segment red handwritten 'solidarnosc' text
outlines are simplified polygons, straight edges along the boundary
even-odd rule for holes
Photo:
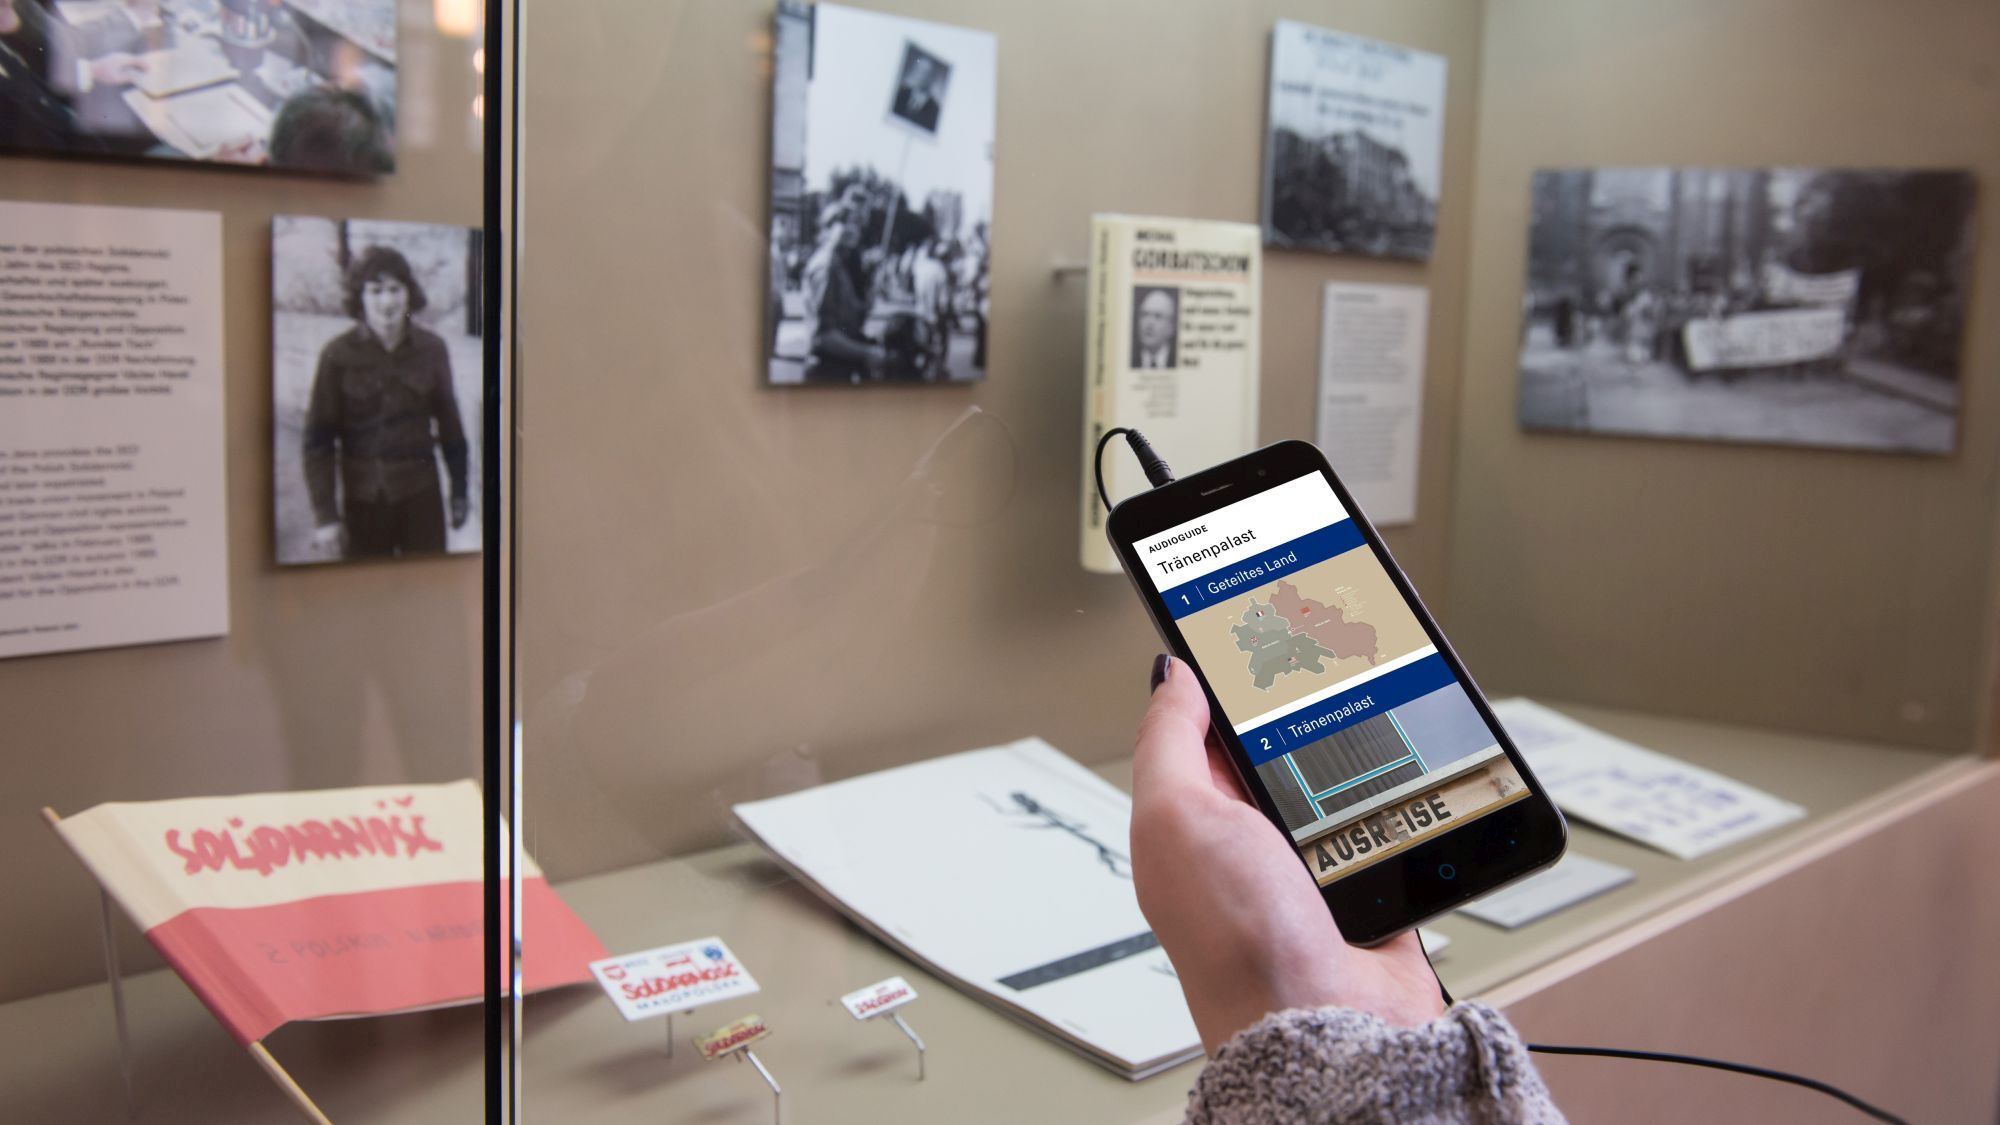
[[[231,817],[223,829],[196,829],[185,836],[178,828],[164,832],[164,845],[183,859],[183,872],[188,875],[231,869],[257,871],[261,877],[295,862],[400,856],[411,859],[425,852],[443,852],[443,844],[426,834],[423,815],[382,814],[313,819],[287,824],[246,827],[242,818]]]

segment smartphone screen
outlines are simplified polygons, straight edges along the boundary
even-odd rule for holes
[[[1427,843],[1446,838],[1534,795],[1458,672],[1459,665],[1421,609],[1409,599],[1325,474],[1298,470],[1299,456],[1272,458],[1269,487],[1262,479],[1233,490],[1244,498],[1121,544],[1128,569],[1141,568],[1249,761],[1248,783],[1259,787],[1319,884],[1325,889]],[[1444,880],[1454,879],[1451,863],[1433,863]]]

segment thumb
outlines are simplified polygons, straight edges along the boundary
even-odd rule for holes
[[[1178,791],[1211,789],[1206,739],[1212,722],[1209,704],[1191,667],[1177,659],[1162,655],[1155,666],[1165,671],[1154,691],[1140,728],[1134,754],[1134,798],[1141,801],[1156,799]]]

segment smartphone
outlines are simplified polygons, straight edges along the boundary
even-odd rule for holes
[[[1249,795],[1292,842],[1349,942],[1371,946],[1558,860],[1566,845],[1566,825],[1381,539],[1317,448],[1287,440],[1123,501],[1109,515],[1106,533],[1171,652],[1193,670],[1207,695],[1216,729]]]

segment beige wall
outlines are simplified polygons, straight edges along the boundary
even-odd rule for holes
[[[0,894],[0,1001],[102,977],[96,885],[38,816],[43,804],[67,815],[102,802],[478,775],[480,605],[478,560],[474,557],[281,569],[273,563],[272,522],[269,218],[284,213],[474,224],[480,223],[480,153],[469,141],[470,47],[406,22],[402,28],[402,129],[397,173],[371,184],[212,168],[0,158],[0,198],[19,200],[214,210],[223,213],[224,329],[231,631],[227,638],[0,661],[0,713],[6,720],[4,780],[0,792]],[[123,924],[128,968],[158,964],[148,948]]]
[[[690,3],[624,0],[577,7],[529,27],[526,197],[523,594],[528,842],[557,877],[720,841],[731,800],[1037,733],[1087,763],[1126,753],[1158,642],[1124,578],[1084,574],[1077,562],[1084,281],[1051,277],[1057,263],[1080,263],[1094,210],[1256,221],[1270,24],[1285,16],[1444,53],[1450,65],[1442,203],[1436,258],[1427,265],[1272,252],[1264,265],[1262,440],[1312,436],[1319,286],[1332,278],[1428,284],[1432,288],[1420,522],[1389,537],[1421,588],[1443,585],[1480,25],[1477,3],[1273,2],[1219,4],[895,2],[867,5],[998,33],[998,93],[990,377],[979,387],[770,390],[760,386],[769,125],[768,0]],[[903,484],[932,441],[973,406],[985,412],[946,443],[932,481]]]
[[[1987,690],[1991,542],[2000,409],[1992,378],[2000,356],[2000,239],[1985,221],[1974,261],[1960,453],[1944,459],[1716,444],[1522,433],[1515,423],[1516,366],[1531,174],[1540,167],[1606,165],[1968,166],[1981,182],[1980,215],[1993,215],[2000,163],[1993,123],[2000,115],[2000,7],[1987,0],[1929,0],[1891,5],[1859,0],[1500,0],[1488,7],[1479,117],[1470,283],[1446,627],[1487,688],[1872,740],[1963,750],[1976,740]]]

